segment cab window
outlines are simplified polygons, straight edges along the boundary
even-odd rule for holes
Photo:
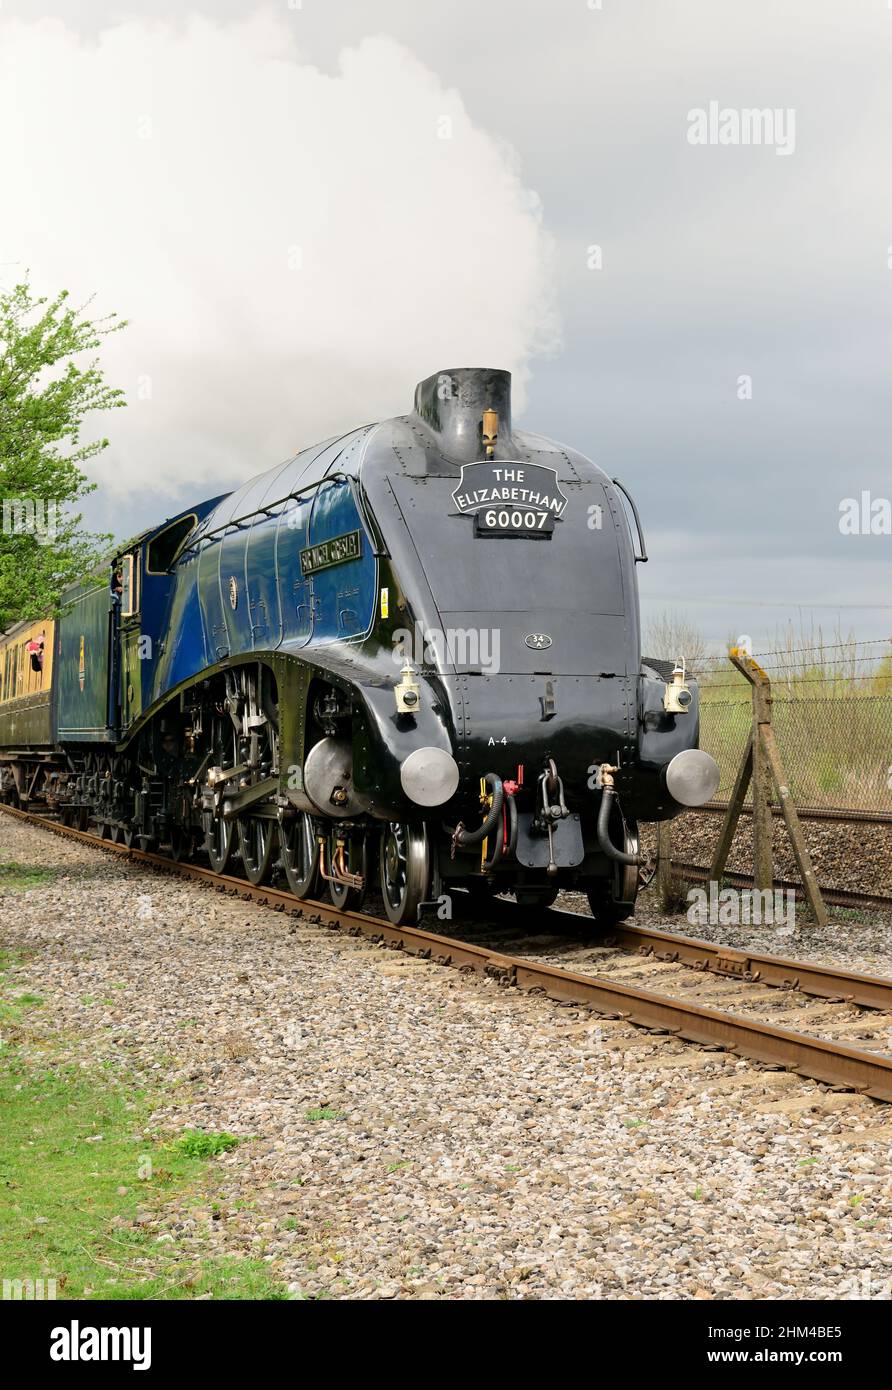
[[[116,569],[112,585],[114,593],[120,583],[120,610],[122,618],[130,617],[139,612],[139,573],[137,559],[132,553],[122,558]]]
[[[151,574],[160,574],[169,572],[184,543],[197,524],[197,514],[192,513],[174,522],[152,540],[148,547],[147,558],[147,572]]]

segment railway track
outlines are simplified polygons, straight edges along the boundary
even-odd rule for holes
[[[892,980],[782,957],[751,952],[679,935],[656,928],[622,924],[600,938],[581,942],[571,919],[578,914],[551,910],[549,929],[555,936],[532,935],[515,925],[496,928],[496,933],[474,934],[475,943],[558,968],[597,977],[598,981],[635,987],[656,987],[663,996],[730,1013],[736,1020],[789,1032],[793,1024],[797,1034],[832,1044],[856,1043],[859,1050],[885,1056],[892,1052]],[[782,1044],[778,1054],[783,1066],[787,1043]]]
[[[801,806],[797,805],[797,814],[800,820],[822,820],[843,824],[855,821],[871,824],[892,824],[892,812],[854,809],[843,810],[834,808]],[[712,801],[697,808],[696,814],[726,814],[729,805],[728,801]],[[783,811],[780,805],[771,804],[770,809],[773,816],[779,818],[783,816]],[[752,817],[752,803],[744,803],[740,814]]]
[[[892,980],[725,948],[652,928],[622,925],[602,939],[578,941],[586,918],[552,909],[542,915],[555,939],[543,951],[541,936],[533,940],[509,903],[493,904],[494,922],[470,929],[477,937],[435,934],[418,927],[399,927],[369,913],[338,910],[323,901],[297,899],[292,893],[272,886],[253,886],[239,877],[218,875],[209,868],[110,842],[33,813],[3,806],[5,814],[162,871],[205,882],[217,891],[254,901],[412,955],[490,978],[507,987],[517,987],[710,1048],[726,1051],[892,1103]],[[825,1035],[791,1030],[764,1016],[765,1002],[782,1001],[787,1021],[821,1026]],[[844,1037],[869,1032],[869,1047],[852,1047]],[[728,1002],[729,995],[739,1013],[711,1006]],[[640,987],[642,978],[660,984],[660,991]]]
[[[866,894],[820,886],[825,903],[844,908],[892,912],[892,897],[881,895]],[[673,859],[671,864],[672,872],[697,882],[709,882],[709,871],[707,867]],[[721,880],[728,886],[753,889],[754,883],[753,876],[725,869]],[[774,890],[791,891],[802,894],[802,883],[781,879],[774,879]]]

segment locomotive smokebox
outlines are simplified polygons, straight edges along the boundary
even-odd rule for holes
[[[496,456],[511,458],[511,373],[506,371],[482,368],[458,368],[438,372],[418,384],[415,394],[415,412],[435,437],[435,445],[442,456],[458,465],[484,459],[484,412],[493,411],[497,417],[497,435]]]

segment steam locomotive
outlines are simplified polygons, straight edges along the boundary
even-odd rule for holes
[[[201,503],[130,540],[93,579],[64,594],[59,620],[23,624],[0,640],[0,797],[23,804],[44,803],[70,824],[181,858],[205,851],[215,872],[239,870],[255,885],[280,872],[300,899],[327,890],[336,907],[356,907],[376,888],[390,920],[401,924],[449,903],[451,889],[513,894],[524,905],[549,905],[563,887],[585,891],[599,924],[630,915],[639,883],[638,821],[667,819],[715,795],[717,764],[698,748],[698,690],[682,667],[641,658],[636,564],[646,559],[637,510],[624,489],[578,452],[512,425],[510,373],[468,368],[439,372],[419,384],[411,413],[328,440],[251,479],[237,491]]]

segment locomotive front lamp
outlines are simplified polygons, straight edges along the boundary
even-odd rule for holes
[[[411,665],[407,662],[401,670],[401,679],[394,688],[394,694],[398,713],[403,714],[413,713],[418,709],[420,701],[420,687],[416,679]]]
[[[685,662],[683,657],[677,662],[673,671],[671,681],[666,684],[664,695],[664,708],[667,712],[678,713],[683,713],[688,711],[692,702],[692,694],[686,680]]]
[[[493,459],[498,435],[499,418],[497,412],[492,409],[488,409],[483,412],[482,423],[482,441],[484,448],[486,460]]]

